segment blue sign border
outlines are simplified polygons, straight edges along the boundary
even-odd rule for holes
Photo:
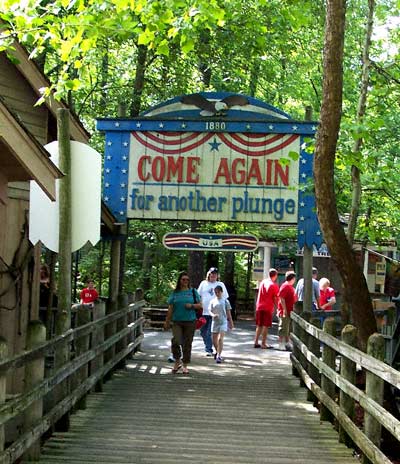
[[[314,138],[318,125],[315,121],[301,121],[290,119],[288,115],[280,110],[262,101],[246,96],[254,111],[230,108],[223,116],[201,117],[198,110],[188,109],[176,110],[176,105],[181,101],[184,96],[174,98],[152,108],[136,118],[103,118],[97,120],[97,130],[105,132],[105,143],[103,200],[118,219],[122,222],[126,221],[128,195],[128,174],[131,131],[143,131],[210,132],[268,133],[285,134],[299,134],[301,147],[299,170],[298,225],[298,244],[299,248],[315,246],[319,248],[323,241],[316,213],[315,198],[313,188],[313,153],[307,152],[307,146]],[[226,93],[209,92],[200,94],[209,99],[220,99],[236,94]],[[170,107],[175,108],[174,112],[170,111]]]

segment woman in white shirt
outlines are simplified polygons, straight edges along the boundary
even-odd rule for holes
[[[200,333],[203,339],[205,347],[206,356],[213,356],[213,346],[211,332],[211,327],[212,317],[210,311],[210,302],[215,296],[214,290],[217,285],[221,286],[223,290],[222,296],[227,299],[229,296],[224,283],[218,280],[218,269],[212,266],[206,274],[206,279],[201,282],[198,288],[198,293],[200,294],[203,307],[203,316],[206,320],[206,324],[200,329]]]

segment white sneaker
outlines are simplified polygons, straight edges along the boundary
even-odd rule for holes
[[[285,351],[286,349],[285,344],[282,342],[280,342],[278,348],[278,350]]]

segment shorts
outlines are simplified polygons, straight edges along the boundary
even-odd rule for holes
[[[267,310],[257,310],[255,318],[257,327],[258,326],[268,327],[272,327],[272,318],[273,314],[271,311]]]
[[[290,316],[288,317],[279,317],[278,334],[279,337],[289,337],[290,331],[290,326],[291,320]]]
[[[211,326],[211,332],[214,333],[227,332],[228,330],[228,325],[227,320],[223,321],[220,324],[219,322],[215,323],[215,322],[213,319]]]

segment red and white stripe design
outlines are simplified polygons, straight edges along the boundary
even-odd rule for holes
[[[212,138],[218,138],[221,143],[230,149],[243,155],[250,156],[266,156],[272,154],[281,150],[293,143],[299,136],[291,134],[251,134],[229,133],[215,133],[207,132],[203,133],[193,132],[171,132],[133,131],[132,135],[141,145],[158,153],[170,155],[187,153],[203,145]]]

